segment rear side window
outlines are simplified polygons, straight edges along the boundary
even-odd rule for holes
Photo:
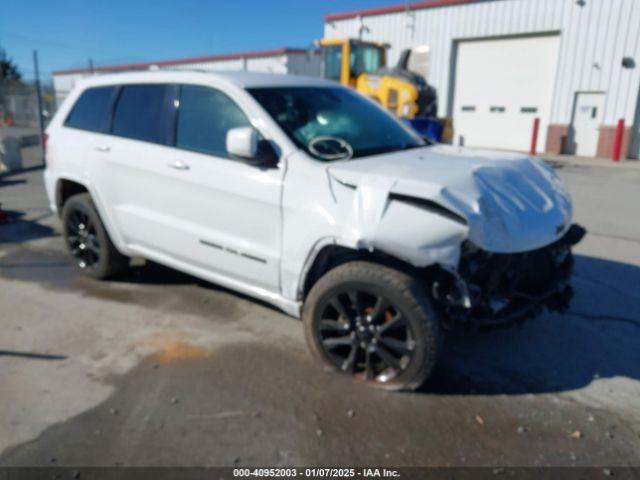
[[[112,86],[91,88],[84,91],[76,102],[66,120],[64,125],[67,126],[97,132],[107,132],[112,101],[117,87]]]
[[[115,108],[111,133],[119,136],[161,144],[172,144],[171,125],[173,120],[170,114],[170,106],[173,100],[174,87],[161,84],[152,84],[148,85],[127,85],[122,88]]]
[[[250,122],[241,109],[225,94],[217,90],[207,87],[183,85],[180,89],[180,98],[176,131],[176,147],[187,149],[219,156],[227,157],[226,142],[226,135],[229,129],[250,126]]]

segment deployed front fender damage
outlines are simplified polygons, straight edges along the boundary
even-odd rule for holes
[[[378,250],[407,262],[417,267],[423,267],[437,263],[455,268],[459,262],[461,242],[466,238],[468,231],[466,222],[453,220],[433,211],[429,211],[418,203],[398,198],[391,193],[397,181],[393,179],[370,175],[364,175],[355,189],[352,204],[345,220],[341,242],[346,246],[359,250],[363,249],[371,251]],[[349,188],[353,186],[342,184]]]
[[[334,202],[332,227],[309,251],[297,289],[299,299],[308,273],[320,250],[329,245],[357,251],[369,251],[396,258],[423,272],[435,301],[441,305],[446,317],[458,322],[468,323],[477,319],[493,324],[531,314],[538,305],[554,306],[562,310],[570,296],[569,280],[572,262],[570,248],[581,236],[570,232],[572,211],[569,194],[552,169],[539,160],[515,154],[464,150],[452,147],[437,146],[333,163],[327,167],[331,195]]]
[[[419,156],[395,163],[391,161],[365,163],[354,161],[333,166],[330,170],[339,205],[344,205],[342,236],[335,242],[353,249],[383,252],[419,268],[438,266],[429,270],[429,289],[447,321],[469,325],[496,325],[529,317],[540,306],[563,312],[571,296],[569,281],[573,263],[570,249],[583,235],[578,227],[571,227],[571,203],[568,193],[554,172],[539,160],[523,158],[476,161],[469,159],[467,165],[459,165],[457,158],[445,158],[450,150],[439,148],[432,153],[428,170]]]

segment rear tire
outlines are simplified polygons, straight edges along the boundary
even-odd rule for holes
[[[85,275],[98,279],[105,279],[113,276],[123,271],[129,265],[129,258],[121,254],[113,244],[96,210],[90,195],[86,192],[71,196],[64,204],[61,216],[65,241],[69,252],[74,259],[76,267]]]
[[[354,261],[336,267],[323,276],[312,288],[304,304],[302,317],[304,322],[306,339],[314,356],[329,368],[351,376],[354,380],[387,390],[414,390],[421,386],[431,373],[441,349],[442,339],[440,321],[431,305],[426,286],[420,279],[393,268],[365,261]]]

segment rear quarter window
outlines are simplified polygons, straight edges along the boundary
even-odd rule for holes
[[[112,86],[89,88],[82,93],[74,105],[64,124],[66,126],[90,131],[107,133],[111,106],[117,87]]]

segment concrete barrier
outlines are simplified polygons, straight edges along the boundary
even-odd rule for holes
[[[0,138],[0,172],[21,170],[23,167],[23,163],[21,150],[22,146],[22,142],[20,137],[9,136]]]

